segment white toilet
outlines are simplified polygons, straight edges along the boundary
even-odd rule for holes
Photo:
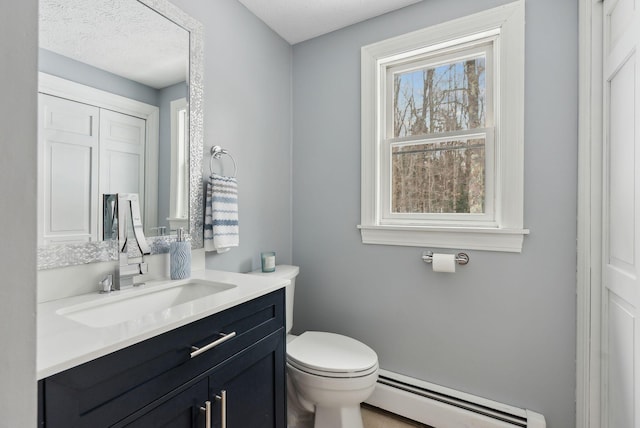
[[[350,337],[326,332],[309,331],[297,336],[290,335],[292,325],[295,281],[300,269],[296,266],[278,265],[275,272],[265,273],[258,271],[252,273],[280,277],[292,281],[286,288],[287,372],[288,400],[288,422],[290,427],[298,426],[298,420],[303,420],[300,410],[315,413],[313,428],[363,428],[360,406],[373,392],[378,376],[378,361],[376,353],[368,346]]]

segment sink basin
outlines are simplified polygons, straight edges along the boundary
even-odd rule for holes
[[[90,302],[60,309],[55,313],[88,326],[98,328],[110,326],[133,320],[139,320],[146,323],[157,318],[165,318],[170,316],[176,307],[190,303],[195,304],[197,300],[218,294],[233,289],[237,285],[196,279],[191,279],[184,282],[145,289],[135,289],[104,296],[103,298]]]

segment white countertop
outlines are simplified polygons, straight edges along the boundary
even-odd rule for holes
[[[103,301],[107,303],[122,296],[126,293],[135,293],[155,287],[161,287],[171,281],[150,281],[143,286],[107,294],[91,293],[38,304],[37,315],[37,378],[41,379],[182,326],[269,293],[285,286],[290,282],[277,277],[261,276],[211,270],[193,271],[191,278],[238,285],[232,289],[173,307],[169,310],[153,313],[140,318],[105,327],[91,327],[71,320],[58,312],[64,308]]]

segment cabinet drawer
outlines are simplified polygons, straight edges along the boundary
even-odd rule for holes
[[[92,427],[107,426],[114,423],[190,380],[202,375],[230,357],[284,326],[284,288],[121,350],[47,378],[43,381],[44,409],[47,428],[64,427]],[[236,334],[197,356],[191,357],[193,346],[201,348],[221,338],[220,334]]]

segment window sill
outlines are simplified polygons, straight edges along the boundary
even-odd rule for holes
[[[495,251],[521,253],[524,236],[529,234],[529,229],[516,229],[457,227],[405,226],[396,226],[358,225],[362,236],[362,243],[367,244],[392,245],[403,246],[426,247]]]

